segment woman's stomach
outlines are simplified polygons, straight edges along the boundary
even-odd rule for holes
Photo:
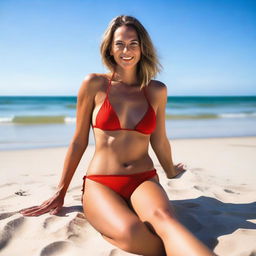
[[[129,174],[143,172],[154,168],[153,162],[148,153],[149,140],[149,136],[131,136],[133,134],[127,134],[127,130],[124,134],[117,134],[120,136],[104,136],[101,138],[97,137],[98,140],[95,141],[95,152],[87,170],[87,175],[94,174],[104,174],[108,175],[119,174]]]

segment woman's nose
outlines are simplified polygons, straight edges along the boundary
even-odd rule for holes
[[[123,49],[123,52],[125,52],[129,51],[128,46],[126,44]]]

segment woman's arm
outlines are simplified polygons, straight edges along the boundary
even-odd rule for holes
[[[82,156],[88,145],[91,117],[94,105],[94,100],[96,92],[97,87],[95,83],[97,79],[97,76],[93,74],[89,74],[83,81],[78,93],[77,102],[76,125],[75,133],[70,144],[65,158],[63,170],[60,182],[59,181],[58,189],[59,193],[65,196],[67,190],[76,169],[82,157]]]
[[[98,87],[94,85],[97,83],[97,75],[91,74],[84,79],[78,93],[77,101],[76,124],[76,129],[73,137],[69,146],[65,157],[62,175],[55,194],[49,199],[44,202],[40,205],[21,210],[20,213],[26,216],[37,216],[45,213],[50,211],[51,214],[55,214],[59,212],[63,205],[65,195],[77,167],[81,159],[83,154],[87,147],[90,127],[91,117],[94,104],[94,100],[96,92]]]
[[[167,100],[167,88],[165,84],[158,82],[157,89],[157,98],[158,106],[156,116],[157,122],[155,131],[151,134],[150,141],[152,147],[158,159],[166,174],[168,178],[173,178],[177,176],[179,174],[184,171],[183,166],[184,165],[180,163],[176,165],[173,164],[172,157],[171,146],[168,139],[166,134],[165,119],[165,111]]]

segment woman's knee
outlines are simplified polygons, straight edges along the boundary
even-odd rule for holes
[[[144,224],[140,221],[139,220],[135,220],[133,221],[129,221],[124,224],[120,229],[120,231],[116,238],[118,241],[120,245],[120,246],[123,250],[130,251],[133,247],[135,242],[142,230]]]
[[[157,208],[153,210],[152,211],[150,215],[149,213],[148,219],[147,221],[152,225],[156,232],[160,235],[163,232],[161,231],[165,231],[166,223],[174,221],[174,222],[178,220],[177,219],[172,209],[168,207],[169,208],[162,207],[164,208]]]
[[[174,210],[169,207],[168,208],[164,207],[165,208],[158,207],[160,208],[157,208],[153,210],[152,211],[151,217],[156,220],[159,221],[164,221],[168,219],[174,219],[175,217],[175,215]]]
[[[108,238],[107,240],[111,242],[115,245],[123,250],[131,253],[147,255],[152,255],[156,256],[161,255],[166,255],[163,243],[159,237],[154,235],[150,232],[146,226],[142,221],[134,219],[135,220],[130,220],[126,221],[123,225],[119,227],[118,231],[111,241]]]
[[[161,237],[167,232],[166,227],[167,223],[173,223],[177,222],[177,219],[172,209],[170,208],[158,208],[153,210],[152,210],[151,214],[148,215],[148,219],[147,220],[153,227],[156,233]]]

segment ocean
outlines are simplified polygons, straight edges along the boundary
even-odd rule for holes
[[[8,150],[68,146],[73,136],[75,130],[76,114],[76,96],[0,96],[0,150]],[[256,96],[214,96],[210,97],[202,96],[188,96],[184,97],[174,96],[168,96],[166,108],[166,128],[168,139],[204,138],[225,137],[256,136]],[[90,129],[89,144],[94,144],[93,132]]]

